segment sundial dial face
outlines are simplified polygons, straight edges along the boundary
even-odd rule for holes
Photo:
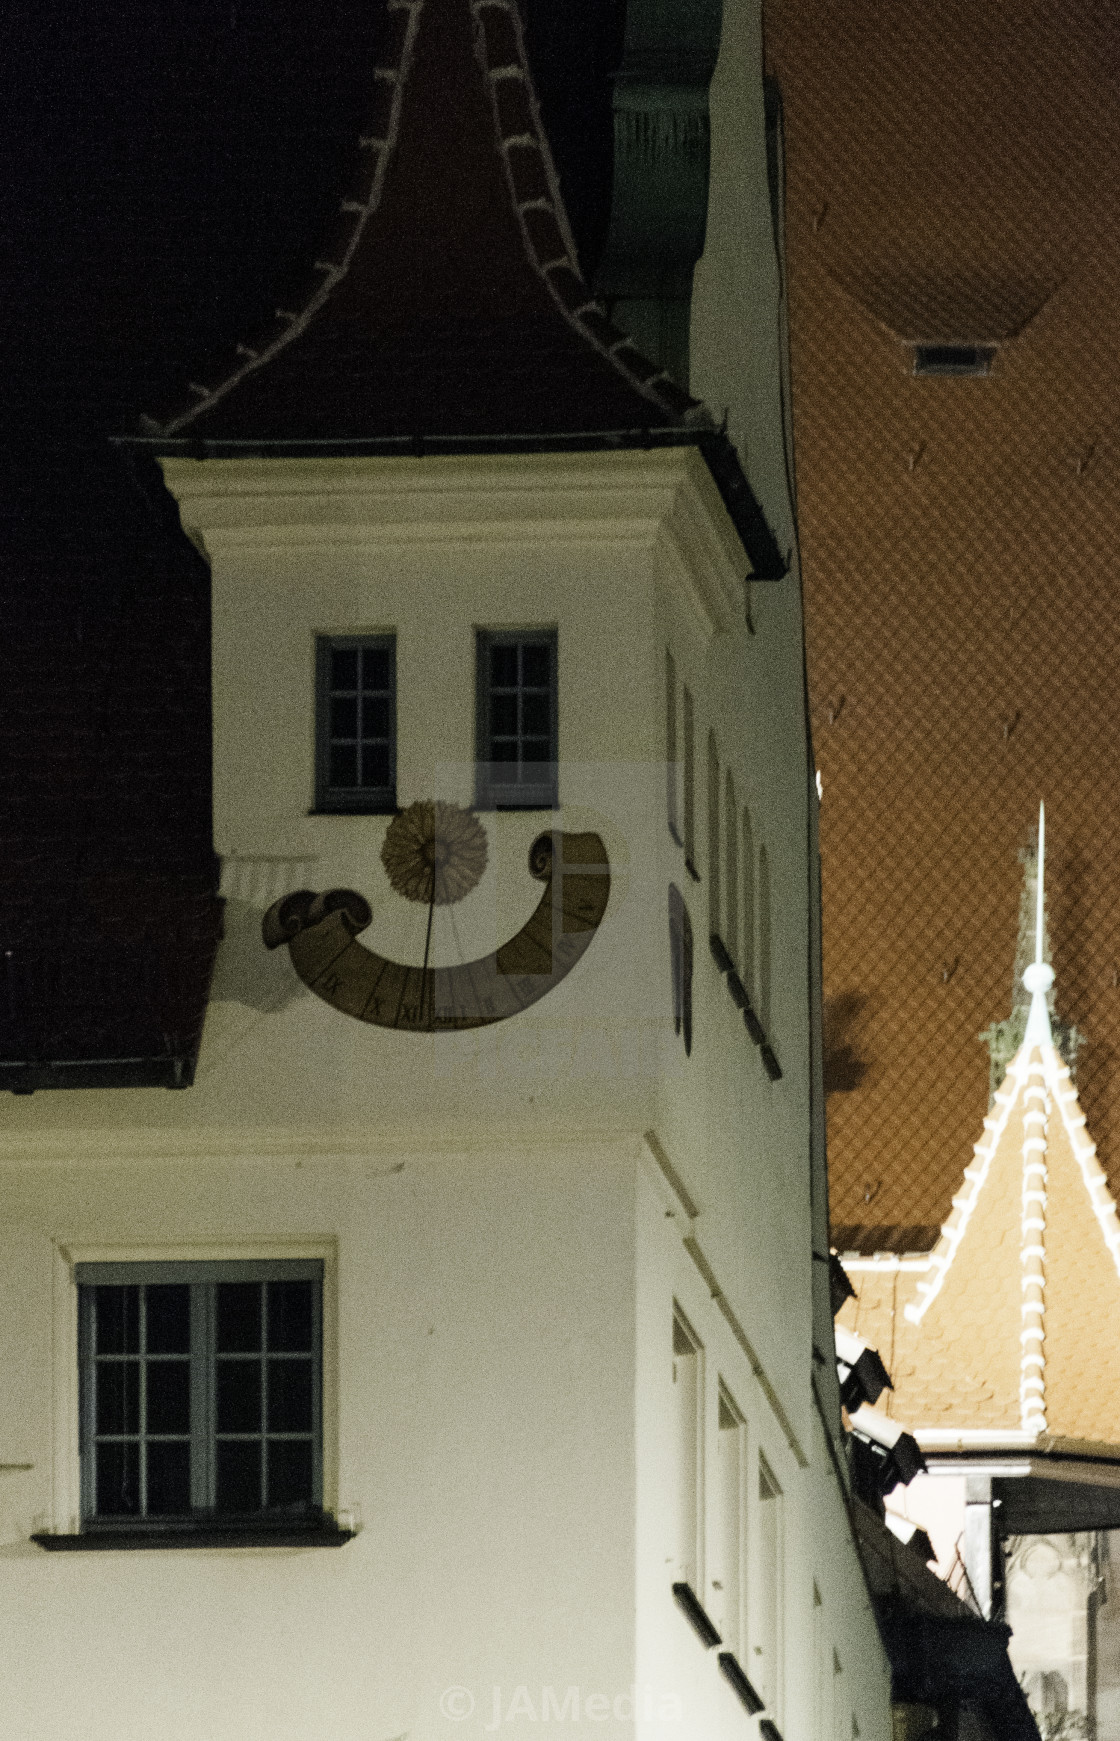
[[[262,933],[267,948],[287,946],[297,974],[309,989],[340,1012],[375,1025],[419,1033],[449,1032],[489,1025],[513,1015],[541,999],[570,972],[589,946],[607,909],[611,867],[600,835],[552,830],[538,836],[529,851],[528,875],[545,886],[536,909],[520,930],[490,954],[450,966],[428,966],[435,909],[454,905],[476,886],[487,865],[488,849],[484,826],[470,810],[440,801],[422,801],[396,816],[388,828],[381,856],[385,874],[397,894],[428,909],[423,963],[404,964],[380,955],[357,940],[374,917],[368,900],[353,889],[299,890],[274,903],[263,916]]]

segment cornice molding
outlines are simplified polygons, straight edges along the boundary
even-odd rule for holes
[[[220,561],[239,551],[341,546],[377,548],[493,544],[530,546],[623,545],[657,553],[659,573],[680,593],[706,635],[729,630],[743,613],[743,581],[751,569],[746,553],[702,457],[692,447],[586,454],[435,456],[425,458],[372,456],[162,459],[165,480],[179,502],[184,528],[208,558]]]

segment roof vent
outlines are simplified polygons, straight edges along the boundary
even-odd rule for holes
[[[988,376],[996,347],[992,345],[979,345],[919,344],[914,347],[914,375]]]

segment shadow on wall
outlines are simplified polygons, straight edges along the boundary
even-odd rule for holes
[[[859,1057],[854,1035],[859,1019],[869,1002],[866,995],[854,992],[846,992],[823,1001],[823,1068],[825,1093],[850,1092],[859,1087],[867,1074],[869,1063]]]
[[[262,914],[259,907],[243,900],[227,897],[224,910],[224,936],[218,952],[210,991],[211,1001],[240,1004],[261,1014],[276,1013],[301,997],[310,995],[296,974],[286,949],[271,951],[265,947],[261,933]]]

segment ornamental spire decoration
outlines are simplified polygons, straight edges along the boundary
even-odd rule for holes
[[[891,1348],[894,1390],[885,1407],[911,1429],[923,1451],[1031,1448],[1041,1454],[1087,1452],[1114,1460],[1120,1453],[1120,1372],[1114,1358],[1114,1325],[1120,1312],[1120,1217],[1062,1052],[1062,1025],[1049,1008],[1055,973],[1046,958],[1045,813],[1040,809],[1036,883],[1024,904],[1020,940],[1021,982],[1030,999],[1017,1008],[1020,1038],[993,1099],[936,1246],[930,1253],[845,1257],[845,1268],[859,1294],[840,1313],[840,1322],[874,1346]]]
[[[1046,996],[1055,982],[1053,968],[1044,960],[1044,883],[1045,861],[1045,804],[1040,802],[1036,885],[1035,958],[1023,974],[1023,985],[1032,994],[1024,1045],[1053,1044]]]

